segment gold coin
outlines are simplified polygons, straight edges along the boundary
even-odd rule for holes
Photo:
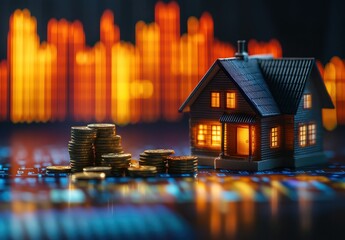
[[[73,181],[82,180],[101,180],[105,179],[106,175],[105,173],[101,172],[82,172],[73,174],[72,175],[71,177]]]
[[[158,169],[154,166],[141,165],[138,167],[129,167],[128,170],[131,171],[155,171]]]
[[[167,155],[174,154],[175,152],[174,150],[170,149],[151,149],[149,150],[145,150],[144,153],[153,155],[157,154],[155,155]]]
[[[169,160],[176,161],[192,161],[197,159],[197,157],[195,156],[169,156],[166,158],[169,162]]]
[[[122,159],[126,159],[131,158],[132,155],[129,153],[108,153],[106,154],[102,154],[101,157],[104,158],[109,158]]]
[[[47,166],[46,169],[47,171],[52,172],[61,172],[65,173],[66,171],[66,173],[71,171],[71,167],[69,166]]]
[[[92,124],[88,124],[87,127],[92,128],[115,128],[115,124],[107,123],[94,123]]]

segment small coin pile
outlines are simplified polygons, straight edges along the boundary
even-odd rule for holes
[[[87,127],[96,130],[96,138],[94,142],[95,152],[95,163],[96,167],[101,165],[102,157],[103,154],[112,153],[123,153],[123,149],[121,143],[121,137],[120,135],[116,135],[116,128],[115,124],[105,123],[95,123],[91,124],[88,124]]]
[[[128,170],[128,175],[131,177],[152,177],[156,175],[157,174],[157,170],[155,166],[149,166],[141,165],[137,167],[130,167],[126,170]]]
[[[131,159],[131,154],[129,153],[106,153],[108,154],[103,154],[101,157],[101,163],[100,161],[101,166],[110,167],[111,167],[111,171],[113,176],[123,176],[124,172],[129,166]]]
[[[166,158],[171,155],[175,153],[174,150],[170,149],[149,149],[140,154],[140,158],[139,163],[140,165],[151,166],[155,166],[158,173],[165,173],[166,171]]]
[[[111,167],[103,166],[96,166],[94,167],[87,167],[83,168],[83,172],[92,172],[105,173],[106,176],[110,176],[111,174],[112,167],[111,169]]]
[[[168,173],[171,174],[193,174],[197,172],[198,162],[198,158],[195,156],[169,156],[167,157],[168,165]]]
[[[84,167],[93,166],[94,164],[94,148],[93,144],[96,137],[96,130],[83,126],[72,126],[71,129],[71,139],[68,144],[68,150],[70,158],[70,164],[72,172],[78,172],[82,171]]]
[[[47,166],[46,168],[46,172],[49,173],[57,174],[58,173],[67,173],[71,172],[71,167],[69,166],[57,166],[51,165],[53,166]]]

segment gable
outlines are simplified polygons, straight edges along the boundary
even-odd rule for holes
[[[330,99],[320,75],[312,78],[310,77],[312,72],[315,73],[317,70],[314,59],[308,58],[298,59],[293,58],[289,59],[260,59],[259,64],[268,86],[282,113],[287,114],[296,114],[300,102],[307,82],[310,79],[314,80],[319,93],[322,98],[322,103],[321,107],[328,107],[332,105]]]
[[[225,73],[223,69],[220,69],[199,94],[195,101],[190,105],[190,116],[195,118],[214,119],[218,120],[221,115],[225,112],[230,113],[244,113],[250,115],[257,115],[257,112],[250,104],[238,87],[232,78],[231,78]],[[226,95],[230,92],[235,94],[235,108],[228,108],[226,101]],[[216,92],[219,93],[219,107],[211,107],[211,95]]]
[[[181,113],[186,108],[192,105],[199,95],[214,77],[216,73],[221,68],[228,77],[229,81],[233,80],[234,83],[248,103],[262,116],[271,116],[280,114],[279,108],[273,98],[266,83],[256,60],[245,61],[232,58],[227,59],[218,59],[212,66],[206,74],[200,81],[186,100],[181,106],[179,110]]]

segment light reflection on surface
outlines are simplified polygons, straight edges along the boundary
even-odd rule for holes
[[[12,129],[8,135],[3,130],[4,138],[10,141],[0,140],[0,226],[5,226],[0,231],[1,236],[36,238],[59,232],[56,236],[82,238],[124,236],[129,238],[140,235],[149,238],[156,236],[168,236],[172,238],[205,238],[209,239],[228,238],[242,238],[260,236],[276,237],[284,230],[289,232],[288,237],[315,237],[319,232],[340,233],[335,230],[340,223],[345,212],[344,202],[345,198],[345,165],[341,162],[331,164],[327,166],[302,169],[284,169],[252,173],[200,168],[198,176],[185,178],[160,175],[156,178],[143,179],[139,178],[108,178],[102,182],[71,182],[69,175],[46,175],[44,167],[51,164],[64,164],[68,163],[67,143],[69,136],[69,126],[48,126],[25,127]],[[165,129],[165,133],[152,127],[133,127],[118,128],[118,132],[122,136],[125,149],[135,155],[150,147],[172,147],[179,155],[188,152],[188,131],[184,131],[185,126],[161,125],[159,129]],[[337,223],[326,228],[321,224],[337,219]]]

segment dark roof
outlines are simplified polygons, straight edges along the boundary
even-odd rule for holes
[[[239,113],[230,114],[224,113],[220,118],[220,122],[223,123],[255,123],[256,121],[256,120],[255,116],[253,116],[245,114],[237,114]]]
[[[242,91],[243,95],[259,113],[262,116],[269,116],[281,114],[277,104],[272,96],[268,86],[265,81],[258,64],[256,59],[246,61],[234,59],[222,59],[218,62],[224,70],[227,75],[233,79],[238,86],[240,91]]]
[[[296,114],[297,109],[302,97],[307,81],[313,73],[313,79],[318,92],[323,108],[333,108],[334,106],[322,80],[314,59],[310,58],[283,58],[285,59],[250,58],[246,61],[233,58],[218,59],[212,66],[180,108],[179,111],[183,111],[184,108],[193,104],[199,94],[214,76],[219,69],[223,69],[230,79],[233,79],[239,90],[247,100],[261,116],[267,116],[278,115],[282,113],[287,114]]]
[[[291,114],[295,114],[296,112],[302,96],[306,82],[309,77],[314,63],[314,59],[267,59],[261,60],[258,61],[261,68],[266,81],[275,99],[279,106],[280,110],[284,113]]]

